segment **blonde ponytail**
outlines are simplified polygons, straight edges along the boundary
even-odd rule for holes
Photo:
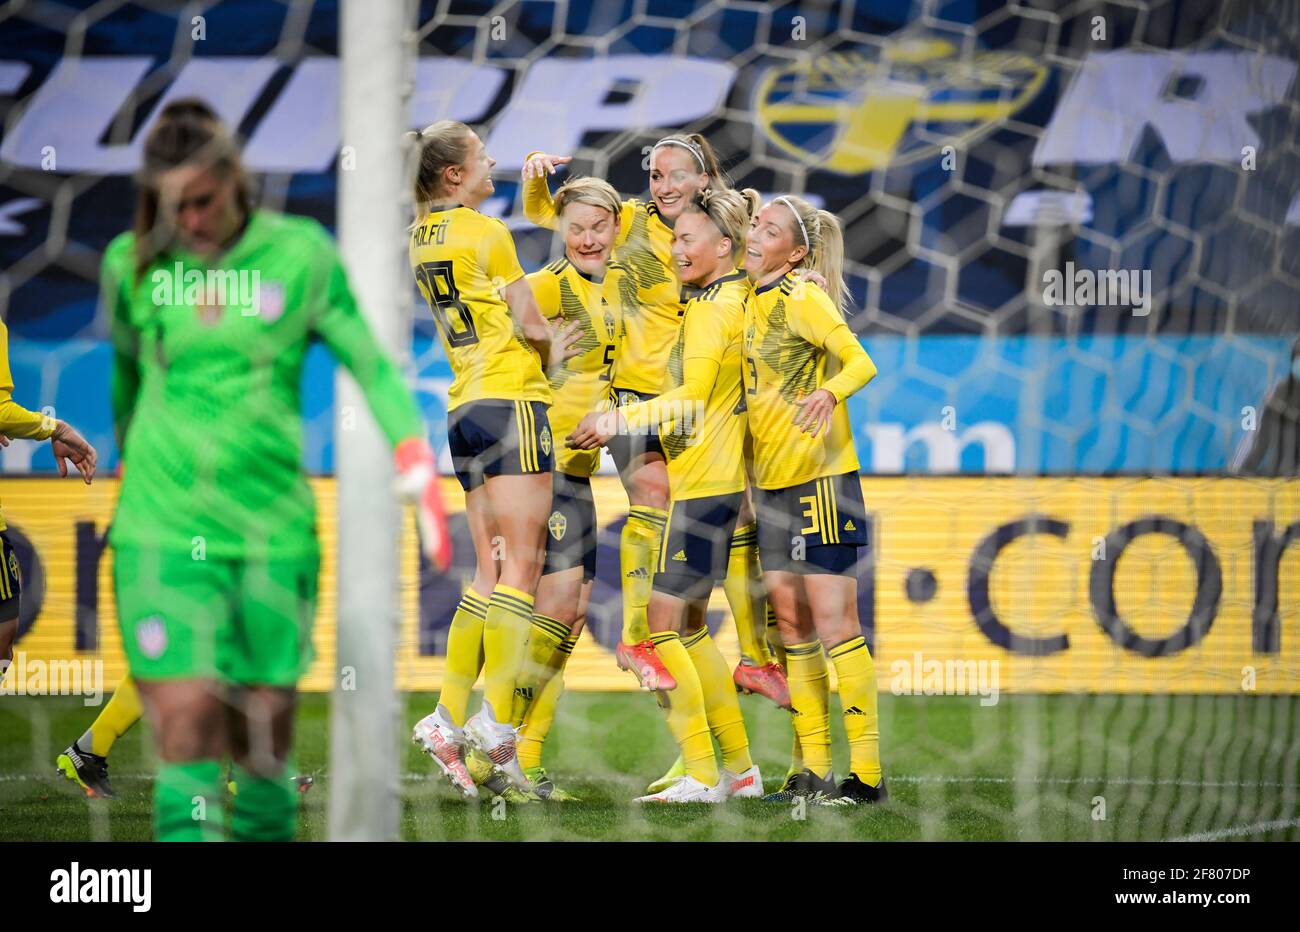
[[[843,313],[846,309],[848,291],[844,278],[844,244],[841,224],[835,214],[819,209],[816,213],[816,232],[810,231],[813,242],[811,257],[805,260],[806,267],[821,274],[827,281],[826,290],[832,301]]]
[[[461,122],[445,119],[434,123],[418,133],[407,134],[418,141],[418,166],[413,185],[413,195],[418,215],[423,214],[429,205],[445,196],[444,172],[447,168],[463,164],[469,156],[471,127]]]

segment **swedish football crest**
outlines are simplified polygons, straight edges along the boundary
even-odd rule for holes
[[[8,548],[8,566],[11,577],[21,585],[22,579],[19,562],[16,554],[12,548]]]
[[[1026,55],[1013,52],[984,52],[962,57],[954,44],[938,37],[923,36],[888,44],[878,55],[864,48],[841,51],[774,67],[760,82],[753,109],[773,144],[802,162],[843,175],[856,175],[922,158],[949,144],[959,150],[980,138],[1031,101],[1045,82],[1047,68]]]
[[[552,441],[549,426],[544,426],[540,434],[539,443],[543,453],[549,455],[552,449]]]
[[[563,514],[557,510],[550,515],[547,525],[550,533],[556,541],[561,541],[566,533],[567,527],[567,520]]]

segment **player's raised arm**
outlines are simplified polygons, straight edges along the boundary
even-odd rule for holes
[[[555,174],[557,166],[567,164],[572,161],[572,157],[533,152],[526,159],[522,170],[523,184],[523,209],[526,218],[535,225],[554,230],[559,228],[559,220],[547,180],[549,175]]]
[[[536,226],[558,231],[560,223],[553,196],[549,188],[548,177],[556,173],[557,167],[572,162],[572,156],[560,156],[537,152],[533,152],[528,155],[522,170],[523,209],[525,217]],[[631,230],[636,204],[634,200],[624,198],[621,203],[619,229],[616,246],[625,242]]]

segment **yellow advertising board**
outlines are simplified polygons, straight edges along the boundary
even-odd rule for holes
[[[1215,478],[863,477],[873,545],[859,568],[861,621],[874,648],[880,689],[897,693],[952,692],[955,678],[1010,692],[1300,692],[1300,481]],[[24,478],[4,481],[4,510],[26,570],[24,624],[18,647],[29,661],[102,659],[107,689],[125,670],[112,594],[111,551],[102,544],[117,492],[116,481],[102,478],[89,488],[71,480]],[[397,667],[400,688],[436,690],[440,683],[444,632],[472,555],[465,546],[451,579],[421,592],[419,560],[409,518],[401,552],[402,637]],[[565,675],[568,689],[633,689],[635,680],[614,666],[612,647],[617,634],[617,534],[609,530],[599,558],[604,621],[581,641]],[[333,683],[336,591],[334,479],[316,479],[324,554],[315,642],[317,656],[303,688],[323,691]],[[615,478],[594,480],[600,525],[607,529],[624,519],[628,503]],[[710,606],[721,622],[717,641],[731,660],[739,653],[720,586]],[[445,490],[451,513],[459,514],[464,497],[450,479]]]

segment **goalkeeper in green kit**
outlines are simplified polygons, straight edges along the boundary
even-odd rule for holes
[[[123,644],[161,760],[154,791],[154,826],[159,840],[291,840],[296,830],[297,800],[289,763],[297,682],[310,664],[319,567],[315,500],[301,467],[300,379],[310,343],[320,339],[357,380],[380,427],[395,448],[399,492],[416,504],[424,552],[442,569],[450,562],[450,543],[437,486],[435,463],[418,410],[395,365],[377,344],[359,313],[333,240],[312,220],[255,209],[237,145],[206,103],[182,99],[166,106],[145,141],[134,230],[113,240],[103,259],[102,288],[114,345],[112,404],[126,468],[109,539],[115,552],[114,583]],[[238,788],[228,820],[224,811],[223,761],[230,757]]]

